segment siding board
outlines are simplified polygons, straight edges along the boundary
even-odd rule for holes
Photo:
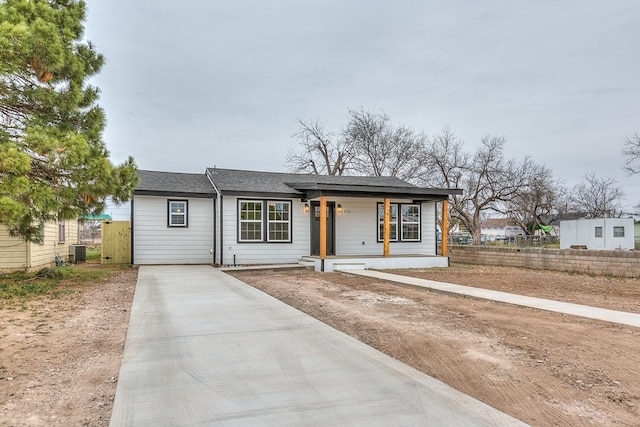
[[[179,199],[186,199],[182,197],[166,197],[142,196],[136,195],[133,203],[134,233],[134,264],[211,264],[213,260],[211,252],[213,245],[213,199],[188,198],[188,227],[167,227],[168,200]]]

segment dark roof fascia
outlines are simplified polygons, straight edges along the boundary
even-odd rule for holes
[[[134,190],[134,195],[155,196],[171,197],[194,198],[215,198],[215,193],[197,193],[183,192],[167,191],[145,190]]]
[[[221,190],[221,194],[225,196],[233,196],[255,198],[293,198],[297,199],[302,198],[305,194],[297,193],[287,193],[265,192],[244,191],[230,190],[222,191]]]

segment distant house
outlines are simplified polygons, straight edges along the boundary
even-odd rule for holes
[[[634,220],[631,218],[599,218],[595,219],[589,219],[567,220],[560,221],[560,248],[564,249],[572,247],[585,247],[588,249],[634,249]]]
[[[30,271],[54,264],[56,257],[67,260],[69,252],[69,245],[78,242],[78,222],[74,220],[50,222],[43,224],[43,238],[39,243],[27,242],[20,238],[10,236],[6,227],[0,225],[0,271],[26,270]]]
[[[484,241],[495,241],[506,240],[527,234],[512,218],[491,218],[481,222],[481,234]]]
[[[436,228],[436,204],[463,191],[437,188],[421,188],[391,177],[327,176],[208,168],[203,175],[139,170],[139,185],[134,191],[132,203],[133,264],[201,264],[236,265],[307,263],[320,271],[331,271],[347,264],[357,268],[374,268],[448,266],[448,259],[437,255]],[[388,240],[383,234],[385,221],[389,230]],[[385,202],[390,216],[385,220]]]

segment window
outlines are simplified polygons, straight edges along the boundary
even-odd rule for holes
[[[600,226],[596,226],[595,229],[595,237],[598,238],[602,238],[603,236],[603,228]]]
[[[239,242],[291,242],[291,201],[285,201],[245,200],[239,200],[239,231],[238,238]]]
[[[613,237],[625,237],[625,230],[624,226],[614,226],[613,229]]]
[[[290,240],[289,236],[290,234],[290,202],[272,202],[274,201],[268,203],[268,229],[267,240],[271,242],[286,242]]]
[[[402,241],[420,241],[420,205],[402,205],[401,207]]]
[[[390,204],[390,241],[421,241],[420,226],[420,205],[408,204],[395,204]],[[378,203],[378,241],[384,241],[384,204]],[[400,235],[397,231],[400,230]]]
[[[398,209],[398,204],[391,204],[390,207],[390,241],[398,241],[397,225],[398,217],[397,215]],[[378,230],[378,240],[383,242],[384,238],[384,204],[378,204],[378,221],[379,225]]]
[[[65,240],[66,235],[65,230],[65,221],[60,221],[58,224],[58,242],[61,243],[65,243],[66,238]]]
[[[188,205],[188,201],[184,200],[169,200],[168,203],[168,227],[187,227],[188,225],[187,217]]]

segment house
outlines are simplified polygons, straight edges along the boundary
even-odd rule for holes
[[[517,236],[522,236],[526,234],[524,230],[511,218],[491,218],[481,222],[481,234],[484,241],[490,241],[490,242],[502,240],[507,240],[515,238]]]
[[[448,257],[437,255],[436,228],[436,206],[438,202],[446,203],[450,194],[461,194],[462,190],[418,187],[393,177],[328,176],[209,168],[202,174],[191,174],[140,170],[138,187],[134,191],[132,203],[132,262],[136,264],[196,264],[241,265],[307,263],[319,271],[330,271],[350,265],[355,268],[374,268],[448,266]]]
[[[574,247],[585,247],[589,249],[634,249],[634,220],[631,218],[599,218],[595,219],[589,219],[567,220],[560,221],[560,248],[563,249]]]
[[[70,221],[48,222],[43,224],[43,237],[40,242],[26,242],[20,238],[10,236],[7,227],[0,226],[0,271],[10,271],[21,270],[32,271],[44,267],[54,265],[56,258],[67,261],[69,254],[69,246],[78,241],[78,221]]]

